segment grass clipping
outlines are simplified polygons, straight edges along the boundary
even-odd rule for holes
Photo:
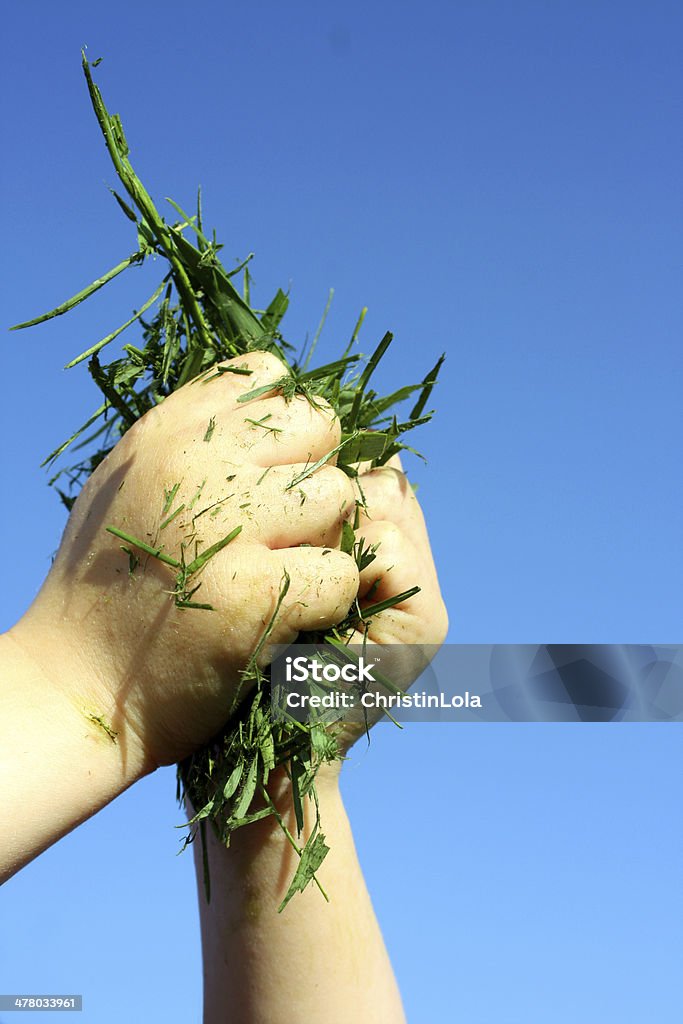
[[[392,340],[388,332],[367,360],[353,351],[366,312],[363,308],[342,357],[312,370],[310,363],[330,302],[306,355],[296,353],[280,332],[289,297],[280,289],[264,311],[251,308],[249,260],[228,272],[217,257],[221,246],[203,232],[200,194],[193,216],[169,200],[179,219],[170,223],[162,217],[130,163],[128,147],[119,115],[109,115],[91,72],[91,66],[83,54],[83,67],[92,104],[126,198],[111,190],[116,201],[137,232],[135,251],[68,301],[17,328],[32,326],[68,312],[124,271],[152,257],[163,259],[166,271],[160,283],[132,317],[68,363],[69,368],[85,361],[103,400],[83,426],[49,455],[44,464],[51,465],[70,448],[83,455],[76,464],[61,468],[51,480],[69,511],[85,481],[131,425],[172,392],[233,356],[257,350],[274,351],[286,364],[281,380],[245,394],[245,400],[278,386],[285,398],[301,393],[313,401],[321,395],[337,410],[342,426],[342,441],[336,452],[338,467],[355,477],[354,465],[364,459],[379,467],[404,448],[404,433],[430,419],[426,405],[444,356],[423,379],[382,397],[370,387],[371,378]],[[289,583],[285,577],[274,614],[243,673],[245,696],[218,737],[178,766],[178,799],[187,796],[197,813],[189,823],[185,846],[199,835],[204,846],[207,821],[226,845],[235,829],[273,814],[300,859],[280,910],[311,882],[318,884],[316,873],[328,850],[319,817],[315,781],[319,766],[344,756],[332,726],[272,721],[269,673],[258,666],[257,658],[268,638]],[[323,634],[300,634],[299,642],[328,644],[331,654],[344,646],[352,629],[391,605],[407,600],[418,588],[361,611],[356,602],[338,627]],[[268,794],[269,773],[283,765],[290,779],[297,835],[291,832]],[[209,606],[191,600],[194,566],[173,562],[179,573],[176,603],[194,615]],[[363,569],[375,556],[348,524],[341,545]],[[99,353],[130,327],[136,327],[138,344],[123,345],[123,356],[105,365]],[[132,572],[141,552],[164,558],[140,541],[111,527],[111,532],[126,542]],[[315,805],[315,823],[309,838],[301,844],[304,798]],[[393,410],[412,395],[414,405],[402,422]],[[202,564],[239,532],[240,527],[202,555]],[[204,855],[206,896],[210,899],[210,880]],[[173,495],[166,495],[167,511],[172,516]],[[306,476],[318,469],[318,463],[306,469]]]

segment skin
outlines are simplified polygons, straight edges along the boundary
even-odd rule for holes
[[[292,642],[300,630],[326,629],[343,618],[355,597],[373,588],[373,602],[419,583],[421,594],[373,619],[369,642],[442,643],[446,619],[420,508],[398,465],[363,474],[360,483],[366,504],[361,531],[378,548],[375,562],[359,576],[354,560],[336,549],[344,520],[354,513],[358,490],[332,461],[293,487],[292,480],[340,443],[339,420],[322,400],[315,409],[303,396],[287,402],[275,390],[243,403],[238,398],[283,376],[283,366],[272,354],[254,353],[223,364],[251,371],[248,376],[228,373],[184,386],[133,426],[87,482],[72,511],[54,564],[31,608],[0,641],[0,773],[6,824],[0,844],[0,883],[143,776],[185,757],[217,733],[238,693],[240,673],[271,621],[286,573],[291,583],[260,661],[267,664],[270,644]],[[328,906],[311,887],[280,916],[275,913],[292,871],[291,852],[269,820],[242,831],[229,851],[213,843],[210,852],[216,899],[202,909],[206,1022],[341,1021],[348,1005],[358,1006],[357,1021],[402,1021],[400,998],[358,864],[334,770],[320,775],[321,808],[331,852],[319,875],[334,897]],[[177,607],[177,570],[128,545],[139,560],[135,566],[108,524],[186,564],[241,524],[242,532],[193,575],[187,586],[202,585],[190,599],[213,605],[213,611]],[[272,795],[288,815],[288,781],[282,773],[273,777]],[[164,496],[179,485],[165,512]]]
[[[250,402],[238,403],[239,396],[282,377],[284,367],[273,355],[257,353],[230,361],[231,366],[252,371],[248,376],[226,373],[209,382],[195,381],[165,400],[133,426],[87,482],[72,511],[55,561],[32,607],[0,641],[3,686],[0,695],[0,773],[12,827],[0,846],[0,881],[143,775],[181,759],[207,741],[222,725],[240,682],[239,674],[273,614],[285,571],[291,581],[271,642],[290,642],[300,629],[330,626],[344,614],[358,587],[358,572],[350,556],[325,547],[338,541],[343,519],[354,500],[353,488],[342,472],[328,465],[289,491],[286,484],[340,442],[339,422],[325,402],[314,408],[301,396],[288,403],[275,391]],[[215,611],[177,608],[173,594],[176,571],[155,559],[143,557],[132,575],[120,540],[105,531],[109,523],[178,557],[185,542],[190,558],[223,538],[241,522],[241,535],[212,558],[193,582],[202,584],[195,598],[214,605]],[[163,494],[179,483],[172,509],[187,506],[162,532]],[[37,809],[28,819],[22,810],[28,805]],[[265,416],[268,429],[253,424]],[[189,508],[202,483],[201,497]],[[205,442],[210,421],[214,434]]]
[[[300,395],[288,403],[278,394],[240,404],[237,398],[282,376],[283,365],[271,354],[259,353],[230,360],[232,366],[251,369],[250,377],[226,373],[213,381],[188,384],[136,422],[88,481],[72,511],[57,557],[35,603],[8,636],[47,674],[53,674],[55,649],[73,669],[59,680],[59,688],[74,708],[91,707],[101,714],[149,770],[178,761],[209,739],[224,722],[243,668],[272,615],[285,571],[292,581],[271,641],[291,642],[299,630],[331,625],[343,615],[358,588],[358,573],[350,556],[327,548],[338,542],[342,520],[355,499],[351,483],[341,471],[327,465],[290,491],[285,488],[306,466],[324,456],[340,439],[339,422],[324,402],[316,409]],[[242,524],[241,535],[209,561],[193,583],[202,583],[193,600],[213,604],[215,612],[176,608],[174,596],[176,570],[144,554],[132,577],[121,541],[105,530],[111,524],[178,559],[185,541],[188,561]],[[163,515],[164,494],[180,483],[169,513]],[[180,504],[186,507],[163,531],[160,526]],[[211,439],[204,441],[210,421],[216,422]],[[267,429],[252,424],[266,416]],[[189,508],[201,486],[201,497]]]
[[[206,830],[212,895],[208,905],[204,896],[202,854],[195,843],[195,861],[203,947],[205,1024],[287,1024],[295,1020],[315,1024],[400,1024],[405,1020],[398,988],[361,870],[339,786],[339,765],[323,767],[317,777],[320,811],[329,852],[317,875],[331,901],[327,904],[314,885],[294,897],[281,915],[277,911],[296,866],[295,856],[280,829],[269,819],[237,832],[227,850]],[[373,602],[401,593],[417,583],[421,594],[372,618],[368,636],[370,643],[441,645],[447,632],[447,621],[422,512],[397,459],[391,466],[362,474],[357,491],[367,503],[358,529],[368,542],[378,545],[375,559],[360,576],[360,598],[373,587]],[[296,833],[288,781],[282,773],[272,782],[271,793],[291,831]],[[358,736],[359,731],[347,727],[344,736],[348,748]],[[302,842],[315,819],[310,804]]]

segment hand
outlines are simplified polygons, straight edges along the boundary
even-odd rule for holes
[[[351,482],[330,462],[292,488],[294,478],[340,443],[339,421],[325,401],[296,396],[289,403],[275,390],[240,404],[239,396],[276,380],[288,372],[274,355],[255,352],[223,363],[224,372],[193,381],[155,407],[130,429],[88,481],[74,507],[54,565],[34,606],[13,630],[14,638],[75,705],[97,716],[141,749],[147,769],[180,760],[207,740],[224,724],[239,688],[240,673],[267,630],[287,576],[291,581],[259,661],[269,661],[269,643],[289,643],[299,631],[325,628],[343,619],[358,590],[358,573],[352,558],[336,549],[343,521],[356,500]],[[109,525],[186,565],[240,526],[241,532],[178,587],[178,569],[105,532]],[[177,606],[181,600],[211,605],[214,610]],[[231,368],[249,368],[249,376],[228,372]]]

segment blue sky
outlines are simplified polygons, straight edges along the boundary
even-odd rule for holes
[[[336,288],[320,359],[340,351],[363,304],[370,307],[362,338],[367,350],[390,328],[397,338],[381,383],[398,386],[448,352],[434,421],[414,440],[430,459],[410,466],[427,514],[451,618],[452,642],[680,642],[683,554],[681,291],[681,8],[676,2],[529,2],[274,4],[203,3],[198,14],[176,2],[97,8],[85,3],[53,5],[28,1],[6,13],[2,46],[5,225],[2,270],[6,326],[51,307],[132,251],[135,239],[106,189],[115,183],[88,101],[79,63],[80,46],[105,60],[96,71],[106,102],[123,117],[134,164],[159,204],[166,195],[188,205],[202,183],[206,218],[224,243],[226,263],[253,251],[256,299],[266,301],[278,286],[291,287],[290,341],[313,333],[330,287]],[[397,734],[384,729],[347,769],[346,793],[362,859],[413,1022],[460,1019],[476,1024],[674,1020],[674,954],[681,944],[680,813],[673,778],[681,772],[679,726],[419,726]],[[0,991],[62,989],[84,992],[89,1020],[149,1019],[199,1021],[200,952],[189,857],[177,857],[172,772],[149,778],[12,880],[0,893]],[[5,629],[24,611],[47,571],[65,520],[38,464],[94,407],[97,397],[83,368],[63,373],[66,361],[123,321],[153,291],[158,269],[132,271],[70,316],[19,335],[6,335],[3,356],[4,574],[0,626]]]

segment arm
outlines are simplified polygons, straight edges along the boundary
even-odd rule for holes
[[[293,898],[281,914],[277,911],[296,866],[296,855],[272,817],[236,833],[228,850],[218,843],[210,829],[206,830],[212,886],[211,902],[207,904],[201,888],[199,899],[204,963],[204,1019],[207,1024],[289,1024],[293,1021],[305,1021],[309,1024],[346,1024],[351,1019],[363,1024],[398,1024],[404,1020],[400,996],[359,863],[347,814],[344,808],[335,771],[331,768],[318,783],[321,816],[330,851],[317,875],[331,902],[327,903],[313,884]],[[284,779],[276,797],[286,821],[291,802]],[[202,886],[202,851],[195,849],[198,886]]]
[[[363,1024],[400,1024],[404,1019],[400,996],[361,870],[338,784],[338,771],[329,765],[318,773],[320,812],[329,852],[317,875],[331,902],[327,903],[313,885],[295,896],[280,915],[277,911],[296,866],[296,856],[272,817],[235,833],[229,849],[222,848],[210,829],[206,829],[212,896],[208,905],[204,894],[202,854],[197,841],[195,852],[204,960],[205,1024],[289,1024],[293,1020],[316,1024],[346,1024],[350,1019]],[[367,502],[359,533],[378,546],[375,559],[360,576],[360,599],[372,589],[372,601],[382,600],[418,584],[423,588],[417,597],[378,616],[372,621],[368,639],[379,643],[440,644],[445,636],[447,623],[421,510],[398,464],[362,475],[360,488]],[[292,832],[295,828],[286,778],[281,777],[271,793]],[[349,731],[345,738],[349,745],[355,736]]]
[[[285,400],[275,390],[249,402],[237,402],[241,394],[280,379],[285,369],[274,356],[256,352],[229,362],[249,371],[249,376],[228,373],[188,384],[136,422],[90,478],[74,506],[55,562],[34,604],[12,630],[0,638],[0,783],[3,795],[3,829],[0,841],[0,882],[146,773],[184,758],[214,735],[226,720],[240,682],[240,673],[271,619],[285,572],[292,582],[268,642],[289,643],[301,629],[326,628],[344,616],[359,584],[353,559],[326,546],[336,544],[354,491],[343,473],[327,465],[301,483],[295,495],[287,486],[305,464],[315,462],[339,443],[339,423],[322,401],[314,408],[304,399]],[[220,543],[239,526],[242,531],[184,581],[177,566]],[[110,523],[177,564],[170,564],[105,531]],[[195,601],[213,609],[183,607],[183,592],[200,585]]]

